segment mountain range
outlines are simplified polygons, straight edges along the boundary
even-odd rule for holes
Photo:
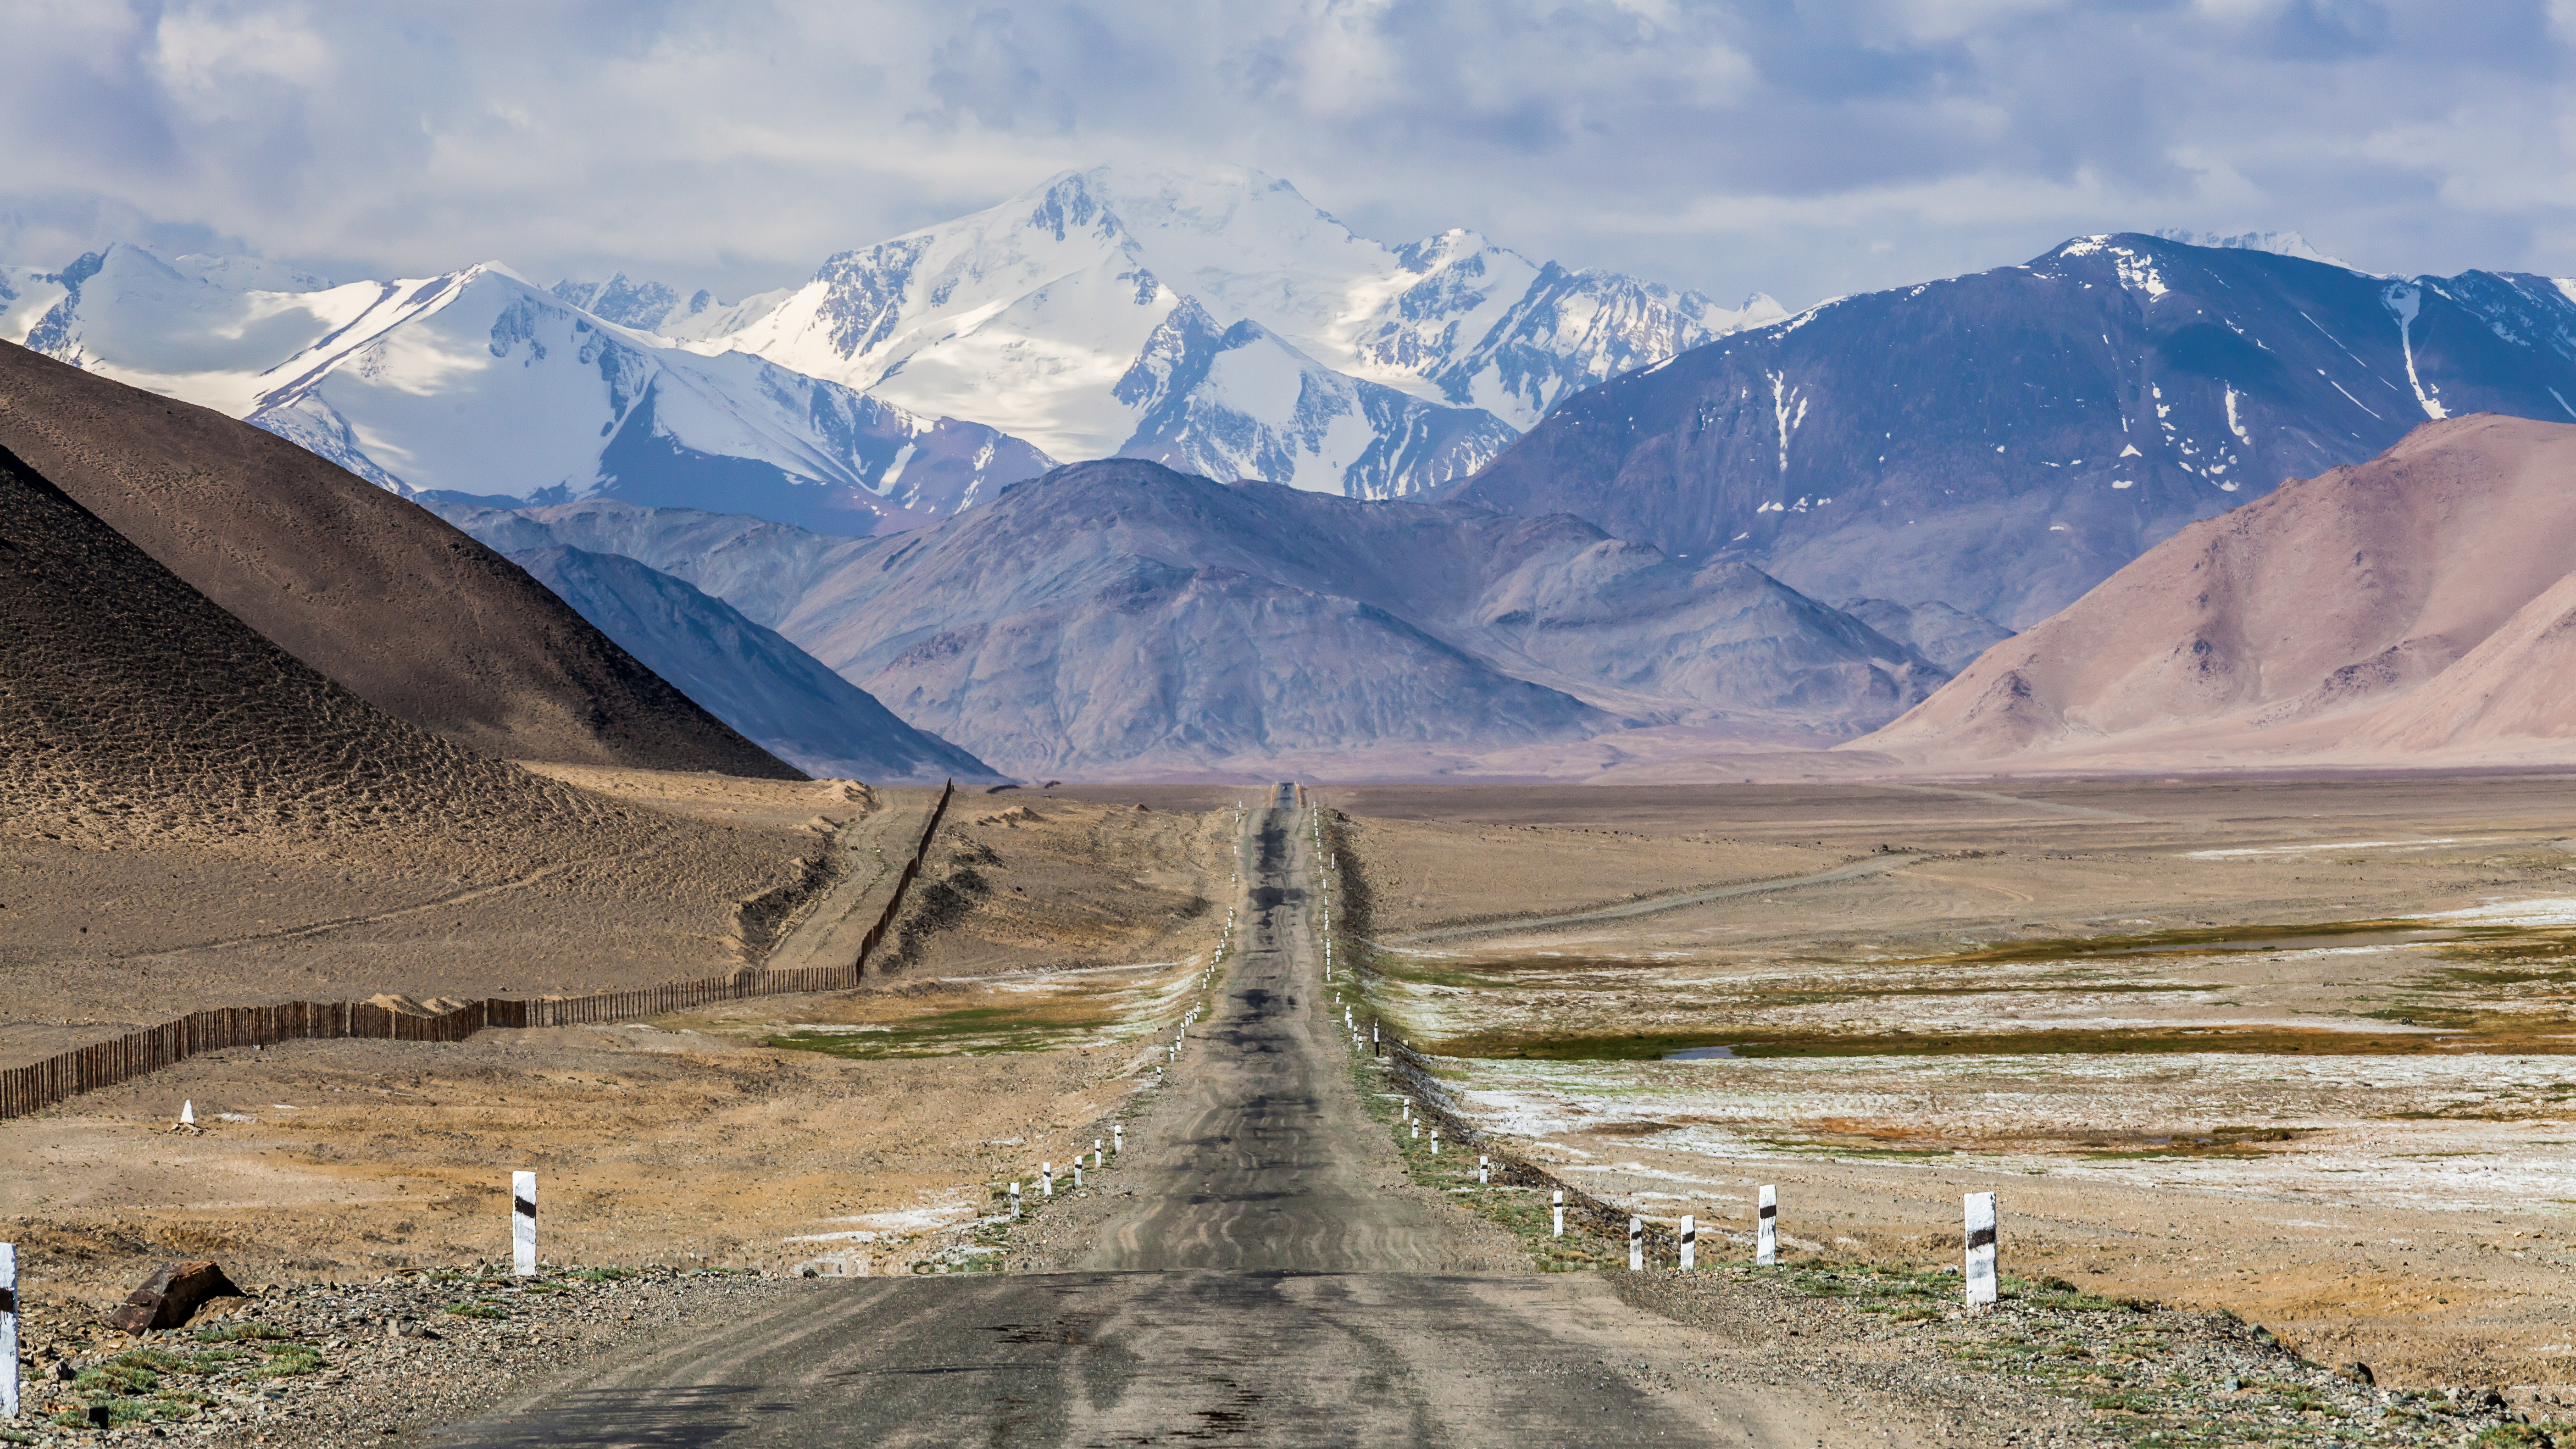
[[[1634,729],[1681,725],[1733,744],[1828,744],[1895,716],[1948,676],[1920,653],[1739,563],[1684,563],[1563,516],[1533,520],[1464,505],[1353,500],[1266,484],[1227,485],[1134,459],[1062,468],[930,529],[870,540],[825,539],[766,521],[597,501],[519,511],[441,505],[458,526],[514,556],[557,546],[625,556],[680,577],[776,630],[914,723],[1015,774],[1141,775],[1254,769],[1283,756],[1336,756],[1346,768],[1435,773],[1474,766],[1476,757],[1536,744],[1566,745]]]
[[[1538,263],[1461,229],[1393,248],[1358,236],[1283,181],[1241,168],[1138,174],[1098,168],[1063,174],[982,212],[829,258],[806,285],[724,307],[680,304],[670,289],[617,280],[570,294],[673,304],[650,324],[702,351],[739,350],[885,398],[920,413],[972,417],[1027,439],[1056,458],[1142,457],[1219,479],[1258,479],[1367,499],[1399,496],[1469,475],[1571,392],[1783,311],[1759,295],[1737,310],[1625,276]]]
[[[986,426],[925,417],[742,354],[702,355],[593,317],[495,264],[425,279],[328,286],[316,278],[232,259],[184,257],[170,263],[139,247],[118,244],[58,272],[0,271],[0,335],[78,367],[240,417],[395,492],[542,501],[598,494],[654,502],[726,500],[733,506],[851,534],[920,523],[972,500],[980,490],[1045,470],[1052,460]]]
[[[2419,424],[2380,458],[2289,483],[2228,515],[2192,524],[2127,566],[2075,605],[1986,653],[1922,706],[1852,746],[1918,765],[2070,769],[2168,768],[2237,765],[2563,762],[2576,721],[2576,427],[2486,414]]]
[[[826,259],[809,283],[733,304],[623,277],[538,288],[496,261],[433,277],[338,284],[277,262],[110,247],[56,270],[0,266],[0,336],[59,360],[244,418],[399,493],[536,505],[594,496],[747,513],[846,537],[919,526],[1071,458],[1140,455],[1220,478],[1260,478],[1357,496],[1397,496],[1467,476],[1571,391],[1782,311],[1759,296],[1738,311],[1637,279],[1534,262],[1461,230],[1393,249],[1357,236],[1280,181],[1239,169],[1179,176],[1092,171],[1065,174],[982,213]]]
[[[1936,601],[2019,628],[2050,615],[2189,522],[2229,510],[2280,482],[2372,458],[2422,422],[2477,411],[2576,420],[2576,283],[2510,272],[2392,279],[2247,245],[2200,246],[2147,235],[2078,237],[2020,266],[1825,302],[1784,321],[1743,331],[1573,396],[1475,477],[1441,495],[1526,514],[1563,511],[1681,556],[1742,558],[1817,598],[1864,596]]]

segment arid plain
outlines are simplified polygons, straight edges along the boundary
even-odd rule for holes
[[[2563,1383],[2576,1376],[2567,1318],[2576,1245],[2567,1163],[2576,1113],[2573,779],[2555,774],[1567,788],[1359,788],[1324,793],[1349,813],[1381,968],[1371,997],[1444,1067],[1469,1112],[1561,1174],[1653,1216],[1689,1213],[1749,1241],[1755,1186],[1776,1182],[1790,1244],[1825,1255],[1937,1262],[1956,1245],[1961,1192],[1999,1192],[2008,1272],[2062,1276],[2092,1291],[2232,1310],[2274,1329],[2320,1362],[2366,1361],[2387,1382]],[[1618,918],[1536,926],[1525,919],[1765,878],[1777,886]]]
[[[2576,1107],[2570,776],[2511,775],[1604,786],[1319,786],[1340,821],[1341,937],[1370,964],[1363,1006],[1437,1058],[1442,1083],[1495,1138],[1624,1209],[1702,1223],[1704,1263],[1747,1253],[1754,1186],[1777,1183],[1792,1258],[1927,1267],[1955,1258],[1961,1192],[2000,1193],[2007,1273],[2245,1316],[2321,1363],[2368,1362],[2384,1384],[2568,1385],[2575,1234],[2565,1167]],[[857,992],[761,998],[612,1025],[484,1033],[462,1044],[335,1041],[221,1053],[0,1126],[0,1207],[45,1273],[38,1295],[104,1304],[170,1252],[215,1254],[250,1281],[351,1278],[500,1256],[500,1184],[519,1166],[545,1174],[550,1258],[868,1275],[968,1268],[996,1185],[1069,1158],[1138,1104],[1234,900],[1234,786],[1199,785],[960,795],[894,942]],[[930,793],[589,767],[548,771],[593,800],[732,843],[733,885],[614,869],[472,886],[462,909],[289,890],[282,865],[257,917],[83,904],[99,870],[171,867],[169,852],[20,850],[9,907],[76,943],[83,909],[133,938],[60,956],[86,978],[134,981],[183,1010],[204,990],[417,996],[487,988],[491,961],[550,959],[546,988],[576,990],[699,974],[745,954],[719,905],[817,851],[840,851],[840,874],[799,899],[774,957],[830,939],[832,910],[862,914],[885,850],[927,818]],[[13,1061],[100,1025],[33,1021],[35,997],[11,1005]],[[582,943],[657,929],[689,944],[600,951]],[[171,1130],[184,1098],[205,1130]]]

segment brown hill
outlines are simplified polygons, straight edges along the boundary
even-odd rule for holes
[[[426,511],[270,434],[215,413],[92,375],[13,345],[0,344],[0,446],[191,586],[287,652],[394,716],[492,756],[797,779],[801,775],[719,721],[639,663],[522,570]]]
[[[2063,611],[1993,649],[1918,708],[1849,748],[1883,751],[1915,763],[2399,763],[2422,758],[2501,760],[2560,756],[2576,723],[2576,427],[2484,414],[2421,425],[2377,459],[2290,483],[2248,506],[2189,527],[2145,554]]]
[[[628,812],[575,788],[544,779],[397,720],[291,656],[206,598],[6,451],[0,449],[0,626],[10,643],[0,654],[0,814],[14,834],[100,845],[261,843],[334,836],[358,847],[385,836],[469,838],[528,837],[621,824]]]

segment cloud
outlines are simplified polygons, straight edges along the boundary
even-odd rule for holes
[[[825,255],[988,204],[1067,166],[1248,164],[1291,179],[1321,206],[1390,241],[1466,224],[1537,256],[1624,269],[1733,296],[1760,287],[1790,302],[2020,260],[2070,234],[2118,228],[2294,229],[2361,266],[2409,271],[2494,267],[2576,274],[2576,223],[2564,185],[2576,123],[2568,85],[2571,0],[2436,9],[2356,0],[1853,0],[1839,6],[1685,0],[1287,0],[1283,3],[823,3],[801,0],[333,5],[191,0],[127,4],[15,0],[0,65],[0,260],[53,263],[114,238],[216,238],[349,275],[420,274],[496,257],[538,276],[622,268],[731,296],[800,279]]]

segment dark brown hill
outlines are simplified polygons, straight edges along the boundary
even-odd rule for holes
[[[392,717],[277,647],[202,595],[11,455],[0,449],[0,626],[9,642],[0,652],[0,815],[12,833],[94,844],[264,844],[326,836],[353,847],[393,837],[409,848],[443,837],[482,853],[543,860],[543,836],[634,835],[631,813],[600,798],[478,754]]]
[[[395,717],[491,756],[794,779],[800,774],[731,729],[646,668],[518,567],[426,511],[288,442],[219,414],[98,377],[13,345],[0,344],[0,447],[204,596],[298,659]]]

